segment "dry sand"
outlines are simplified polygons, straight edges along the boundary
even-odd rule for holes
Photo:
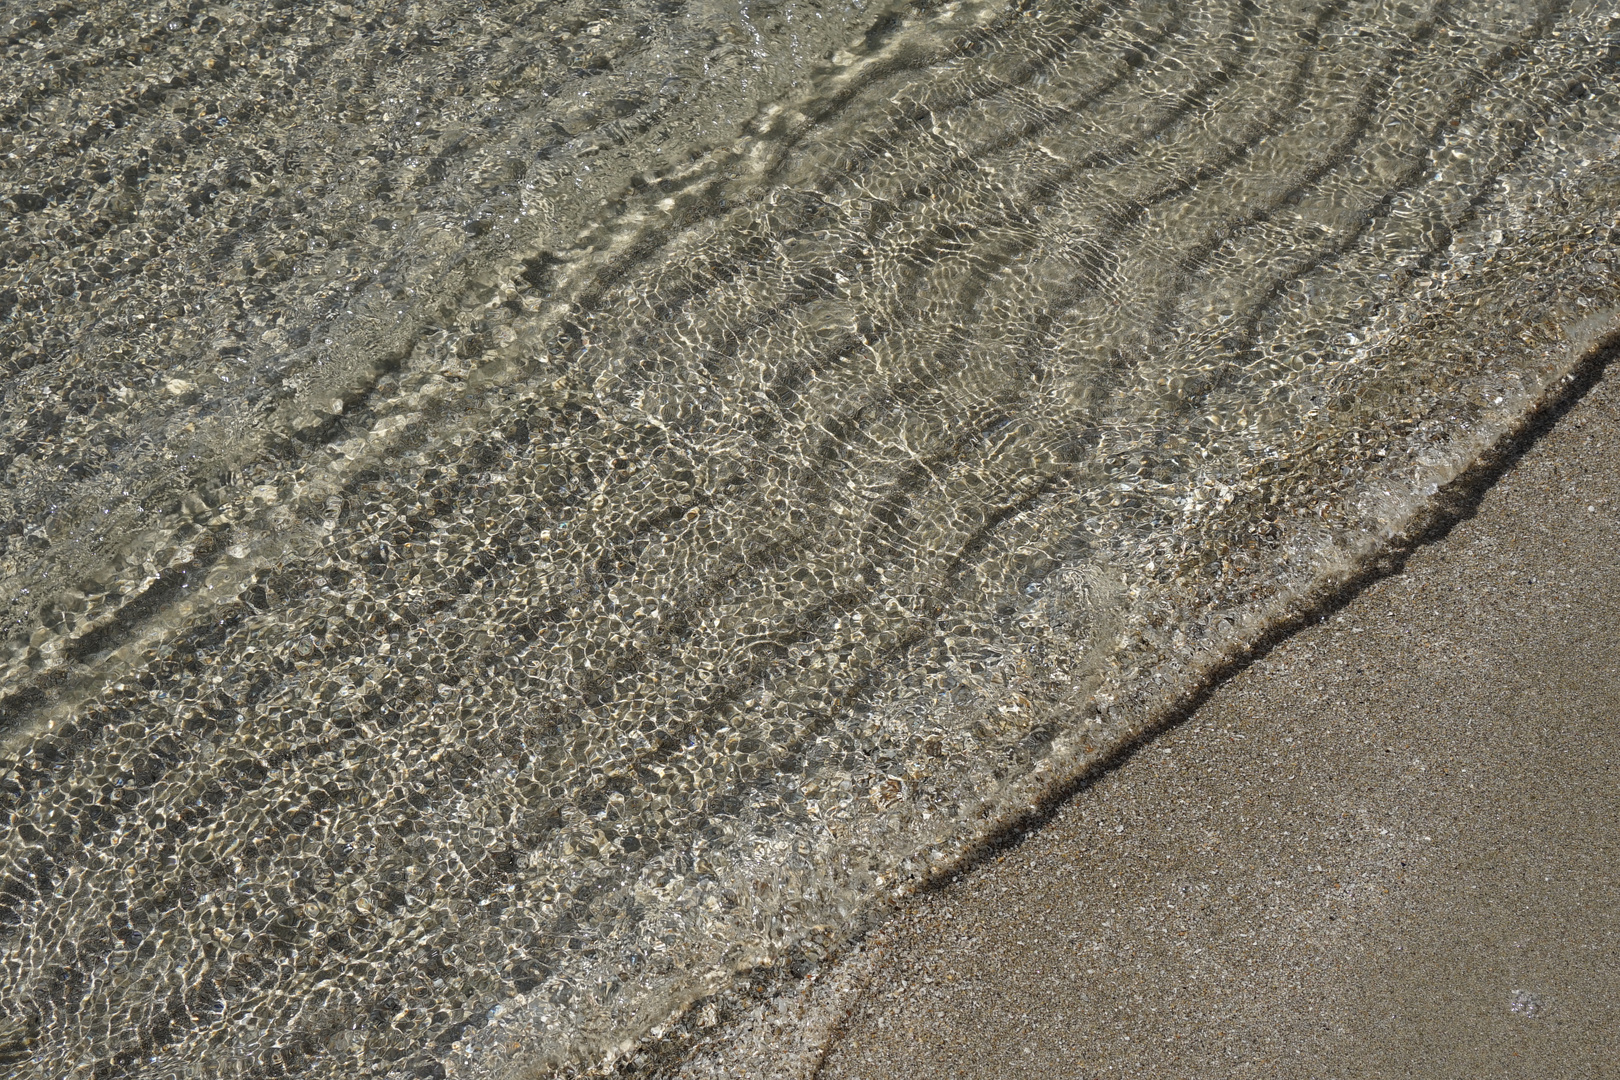
[[[1332,1077],[1600,1077],[1620,1074],[1620,482],[1620,369],[1603,377],[1514,462],[1469,517],[1328,617],[1287,640],[1218,689],[1189,719],[1065,802],[1045,826],[904,911],[867,941],[865,986],[818,1074],[824,1080],[942,1077],[1243,1076]]]

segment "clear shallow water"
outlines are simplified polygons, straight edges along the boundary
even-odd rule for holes
[[[518,1075],[629,1042],[705,991],[812,932],[837,939],[883,893],[936,869],[1041,790],[1120,742],[1209,665],[1397,531],[1426,495],[1520,415],[1611,326],[1616,187],[1612,16],[1587,5],[1235,5],[848,6],[150,7],[19,15],[7,47],[4,421],[7,810],[2,1052],[18,1075]]]

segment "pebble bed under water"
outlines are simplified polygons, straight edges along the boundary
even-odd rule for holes
[[[836,945],[886,896],[939,871],[1040,794],[1121,744],[1199,677],[1399,535],[1436,489],[1523,417],[1620,324],[1620,14],[1590,3],[681,3],[0,4],[0,373],[0,807],[0,1063],[16,1077],[530,1076],[631,1045],[682,1007],[809,937]]]

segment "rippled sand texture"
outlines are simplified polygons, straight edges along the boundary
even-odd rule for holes
[[[1402,527],[1423,497],[1517,419],[1615,325],[1617,45],[1607,10],[1575,5],[1226,3],[879,9],[806,5],[320,6],[59,8],[10,21],[0,144],[14,214],[4,232],[4,557],[5,881],[0,887],[0,1052],[19,1076],[506,1075],[625,1045],[709,988],[810,933],[837,940],[880,894],[943,864],[1026,798],[1126,738],[1177,688]]]

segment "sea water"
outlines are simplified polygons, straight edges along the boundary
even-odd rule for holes
[[[533,1076],[632,1047],[696,1000],[812,938],[836,948],[890,895],[944,872],[976,843],[1140,734],[1207,676],[1408,534],[1437,490],[1512,429],[1615,332],[1620,225],[1620,12],[1595,3],[583,3],[6,4],[0,80],[0,371],[0,709],[5,827],[0,907],[0,1057],[15,1076]]]

